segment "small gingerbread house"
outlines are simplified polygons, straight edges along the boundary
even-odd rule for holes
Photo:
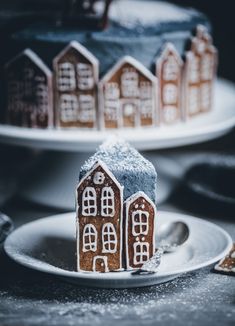
[[[156,98],[157,84],[157,80],[148,69],[145,68],[140,62],[129,56],[125,56],[103,77],[99,84],[100,101],[101,119],[101,127],[106,128],[116,128],[127,127],[131,128],[143,126],[152,126],[156,124],[158,115]]]
[[[49,69],[35,53],[29,49],[26,49],[5,65],[6,90],[7,94],[6,104],[7,106],[7,122],[13,125],[35,128],[47,128],[53,126],[53,114],[52,91],[52,73]]]
[[[55,57],[53,61],[54,79],[55,106],[56,126],[64,128],[71,127],[93,128],[97,127],[96,121],[97,111],[97,87],[99,71],[99,64],[97,59],[84,47],[76,41],[72,41],[66,48]]]
[[[157,58],[156,63],[156,74],[158,78],[159,84],[159,96],[160,118],[161,122],[169,124],[179,121],[182,117],[181,110],[182,112],[182,104],[181,100],[182,94],[182,70],[183,62],[180,55],[172,43],[166,43],[162,51],[161,55]]]
[[[155,224],[156,210],[155,205],[145,193],[141,191],[139,191],[127,199],[124,206],[125,234],[125,249],[126,269],[132,269],[139,268],[152,257],[155,251]]]
[[[120,270],[122,268],[126,268],[130,269],[139,267],[153,255],[154,251],[154,236],[156,189],[156,181],[157,177],[156,172],[152,164],[141,156],[134,148],[122,141],[117,141],[113,142],[107,142],[101,146],[97,152],[83,165],[80,171],[80,181],[77,188],[77,249],[78,271],[89,271],[104,272]],[[124,209],[124,200],[126,200],[125,205]]]
[[[196,36],[192,38],[190,50],[186,54],[184,85],[185,116],[191,116],[196,115],[201,112],[206,112],[211,110],[212,105],[213,91],[216,72],[217,62],[217,52],[216,48],[212,44],[212,39],[207,30],[204,26],[199,25],[197,28]]]

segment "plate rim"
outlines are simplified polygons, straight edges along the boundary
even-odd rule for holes
[[[24,261],[19,258],[19,253],[12,252],[10,243],[17,232],[33,224],[45,222],[45,220],[51,220],[57,218],[66,218],[74,214],[75,218],[75,212],[66,212],[68,213],[57,214],[41,218],[25,224],[21,226],[16,229],[8,236],[3,245],[6,255],[15,262],[27,268],[52,275],[58,276],[64,278],[75,278],[79,280],[96,280],[97,282],[101,282],[106,280],[118,282],[124,278],[120,275],[125,275],[125,281],[127,281],[127,276],[131,276],[131,271],[118,272],[100,273],[82,272],[70,271],[48,264],[54,268],[51,270],[46,270],[44,267],[40,268],[38,265],[34,266],[30,263]],[[226,248],[218,255],[208,260],[199,264],[193,265],[186,268],[177,269],[173,271],[163,272],[156,273],[151,276],[148,275],[148,279],[151,278],[156,280],[162,277],[173,277],[181,274],[186,273],[200,269],[204,267],[209,266],[215,263],[221,259],[227,254],[231,247],[233,242],[231,236],[221,227],[216,224],[206,220],[186,214],[178,212],[173,212],[165,210],[161,210],[157,211],[162,215],[168,215],[166,214],[174,215],[176,218],[178,215],[178,220],[182,220],[189,219],[208,225],[213,228],[217,229],[223,235],[227,242]],[[137,277],[143,280],[147,275],[141,275]],[[33,257],[27,256],[31,259],[35,259]],[[75,221],[74,226],[75,228]]]
[[[235,124],[235,110],[233,115],[223,120],[219,120],[210,124],[208,123],[197,128],[184,128],[184,124],[180,123],[173,126],[162,126],[154,128],[150,128],[131,130],[126,129],[105,131],[89,130],[81,130],[45,129],[47,130],[25,128],[0,124],[0,142],[11,144],[18,146],[33,147],[45,149],[57,150],[63,148],[63,151],[69,151],[73,152],[88,151],[95,149],[101,142],[111,135],[121,135],[129,141],[138,149],[158,149],[176,147],[191,144],[198,143],[218,137],[229,131]],[[224,87],[228,93],[235,89],[235,84],[230,81],[218,78],[217,87]],[[138,137],[140,130],[143,131]],[[167,132],[161,132],[162,130]],[[235,104],[235,96],[234,101]]]

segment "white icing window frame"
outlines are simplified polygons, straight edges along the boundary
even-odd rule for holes
[[[132,212],[132,235],[134,236],[147,235],[149,230],[149,212],[141,210],[136,210]],[[142,216],[143,214],[146,218],[146,222],[143,222],[142,220]],[[136,232],[136,227],[139,227],[140,232]],[[139,216],[139,220],[137,221],[135,221],[136,216]],[[146,230],[143,230],[143,227],[146,227]]]
[[[93,71],[93,67],[91,64],[85,63],[81,63],[81,62],[77,64],[77,76],[78,88],[81,90],[90,90],[94,88],[95,83]]]
[[[60,120],[63,122],[76,122],[78,117],[79,105],[79,103],[76,95],[72,94],[61,94],[59,99],[60,115]]]
[[[97,231],[94,225],[92,224],[86,224],[83,230],[83,252],[87,252],[89,251],[96,252],[97,248],[97,237],[98,239]],[[86,242],[86,238],[88,238],[88,242]],[[94,237],[94,239],[91,238]]]
[[[104,217],[113,217],[115,214],[115,195],[113,189],[109,186],[110,187],[105,187],[102,189],[101,198],[101,215]],[[109,201],[111,201],[111,204],[109,204]],[[109,211],[109,210],[111,210],[110,214]]]
[[[82,215],[85,216],[96,216],[97,212],[97,198],[95,188],[91,187],[86,187],[83,192],[82,195]],[[91,201],[95,203],[92,204]],[[89,194],[91,193],[92,195]]]
[[[134,251],[133,264],[136,265],[143,264],[149,260],[149,243],[147,242],[135,242],[133,246]],[[144,247],[146,247],[146,251],[143,251]],[[140,250],[138,252],[137,249],[139,246]],[[146,257],[146,260],[143,259],[143,257]]]
[[[163,80],[167,82],[174,81],[176,81],[179,77],[179,66],[176,59],[175,59],[174,55],[169,55],[166,61],[163,66]]]
[[[103,225],[102,230],[102,252],[105,253],[116,253],[117,249],[117,236],[115,228],[113,224],[111,223],[107,223]],[[113,244],[114,248],[112,249],[111,247]],[[105,239],[106,235],[108,239],[107,240]]]
[[[76,74],[74,65],[70,62],[63,62],[58,64],[57,73],[57,89],[62,92],[67,91],[74,91],[76,88]]]

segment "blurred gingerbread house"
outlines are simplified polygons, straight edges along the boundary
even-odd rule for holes
[[[53,125],[57,128],[74,128],[107,129],[152,127],[162,124],[173,124],[187,119],[197,114],[210,111],[212,107],[214,85],[217,65],[217,51],[212,43],[212,39],[205,27],[200,25],[197,29],[196,34],[190,41],[190,47],[183,58],[172,43],[163,44],[162,50],[155,60],[155,76],[141,63],[132,57],[126,56],[121,59],[99,80],[99,62],[86,48],[74,40],[53,59],[53,74],[35,53],[28,49],[11,61],[6,66],[7,104],[7,122],[10,124],[31,127],[47,128]],[[55,84],[52,88],[52,76]]]

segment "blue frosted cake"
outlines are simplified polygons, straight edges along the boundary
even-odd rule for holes
[[[55,9],[54,14],[41,14],[35,17],[35,22],[29,21],[10,33],[4,40],[5,44],[1,51],[0,61],[4,66],[5,86],[4,84],[6,122],[13,125],[36,128],[91,129],[144,128],[149,127],[158,128],[160,124],[171,124],[184,121],[197,114],[210,111],[212,107],[213,88],[217,64],[217,54],[210,35],[210,24],[204,15],[192,9],[182,8],[162,1],[140,0],[120,0],[113,2],[110,7],[108,24],[104,29],[88,24],[69,24],[67,16],[66,24]],[[102,4],[111,1],[93,1],[95,10],[99,12]],[[78,4],[90,1],[74,1]]]

